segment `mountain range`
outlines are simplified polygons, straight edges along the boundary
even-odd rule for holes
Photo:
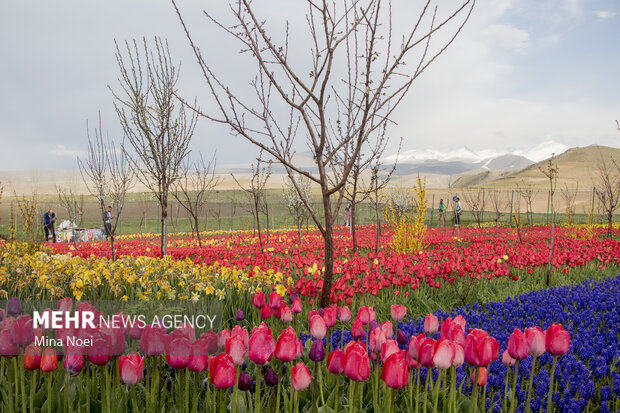
[[[548,158],[553,154],[559,155],[571,148],[557,141],[543,141],[535,146],[524,149],[501,150],[487,149],[475,151],[466,146],[440,149],[419,149],[405,150],[398,155],[397,174],[404,175],[415,173],[446,174],[451,175],[464,173],[477,170],[500,171],[513,171],[520,170]],[[394,162],[397,156],[393,154],[383,158],[386,163]]]

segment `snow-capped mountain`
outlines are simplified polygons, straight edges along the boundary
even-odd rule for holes
[[[567,145],[554,141],[544,141],[530,148],[508,149],[493,149],[473,150],[466,146],[440,149],[414,149],[402,151],[398,156],[398,169],[403,173],[419,172],[455,174],[478,169],[497,170],[505,171],[522,169],[532,164],[548,158],[554,153],[558,155],[569,149]],[[385,158],[386,163],[393,162],[396,157],[396,153]]]

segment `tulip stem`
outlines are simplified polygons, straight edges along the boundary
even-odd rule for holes
[[[335,391],[334,408],[334,412],[338,412],[339,393],[340,381],[340,375],[336,375],[335,378],[336,385]]]
[[[530,407],[530,403],[532,394],[533,379],[536,361],[537,357],[533,355],[532,367],[531,365],[530,374],[528,385],[528,390],[526,402],[525,407],[525,413],[527,413],[531,411]]]
[[[415,372],[408,376],[408,396],[409,404],[408,409],[410,412],[413,411],[413,384]]]
[[[297,391],[293,390],[294,403],[295,407],[294,409],[295,413],[298,413],[299,411],[299,395]]]
[[[415,406],[415,412],[418,413],[419,409],[419,392],[420,376],[420,372],[421,368],[419,367],[415,369],[417,370],[416,378],[415,387],[416,387]]]
[[[518,375],[519,365],[520,361],[521,360],[517,359],[515,365],[515,369],[514,376],[512,381],[511,398],[511,406],[510,413],[514,413],[515,410],[517,406],[516,393],[516,387]]]
[[[189,412],[189,381],[190,383],[189,369],[185,368],[185,376],[184,380],[185,382],[184,391],[185,389],[184,396],[184,410],[185,412]]]
[[[437,381],[435,382],[434,391],[433,412],[433,413],[437,413],[438,400],[440,384],[441,384],[444,371],[439,371]]]
[[[29,410],[30,412],[34,412],[34,399],[36,391],[36,375],[38,372],[38,370],[33,370],[32,375],[30,386],[29,406]]]
[[[547,405],[547,412],[551,412],[552,404],[552,398],[554,391],[553,392],[554,381],[555,367],[556,369],[557,356],[553,355],[553,362],[550,375],[550,381],[548,398]]]
[[[478,382],[479,372],[479,368],[475,368],[474,373],[474,382],[472,392],[472,399],[470,405],[470,413],[474,413],[477,412],[477,402],[479,390]]]
[[[424,413],[426,413],[427,409],[427,394],[429,390],[430,384],[430,379],[432,375],[432,371],[431,368],[427,368],[427,372],[425,385],[424,392],[424,404],[423,402],[424,409]]]
[[[487,386],[486,383],[483,387],[482,400],[482,412],[486,412],[486,398]]]
[[[325,404],[324,394],[323,387],[323,381],[321,367],[320,367],[318,362],[314,362],[316,363],[316,369],[318,372],[319,391],[320,393],[321,405],[324,406]]]
[[[504,395],[502,407],[502,410],[503,412],[506,407],[507,398],[508,392],[508,386],[510,373],[510,369],[507,367],[506,371],[505,382]]]
[[[355,396],[356,382],[350,382],[349,387],[349,413],[353,413],[355,410],[356,403]]]
[[[360,411],[363,411],[364,404],[363,403],[363,397],[364,387],[361,382],[356,382],[356,385],[360,387],[358,389],[359,395]]]
[[[256,387],[255,394],[254,409],[254,413],[260,413],[260,400],[261,380],[262,366],[257,366],[257,372]]]
[[[13,406],[13,392],[11,392],[9,387],[8,396],[8,404],[9,410],[10,412],[14,411]],[[10,383],[12,379],[12,370],[10,366],[6,366],[8,381],[8,383]],[[5,361],[5,357],[0,357],[2,364],[3,369],[1,370],[4,370]]]
[[[453,408],[454,413],[458,412],[457,411],[456,400],[456,380],[457,372],[456,367],[452,367],[452,384],[451,389],[452,391],[451,404]]]
[[[193,396],[192,409],[193,413],[197,413],[198,408],[199,398],[200,391],[198,385],[198,377],[199,373],[196,371],[193,375],[193,391],[192,393],[194,397]]]
[[[64,405],[64,412],[68,413],[69,409],[69,376],[68,372],[65,371],[65,381],[64,392],[65,396]]]
[[[133,411],[136,412],[138,411],[138,405],[136,393],[136,385],[132,385],[131,387],[131,391],[132,403]]]
[[[51,383],[52,381],[52,374],[50,373],[47,378],[46,382],[47,386],[47,398],[46,402],[47,408],[48,413],[52,413],[52,406],[53,396]]]
[[[379,411],[378,401],[379,393],[379,374],[378,361],[375,361],[373,376],[373,405],[374,411]]]
[[[19,368],[21,387],[22,408],[23,413],[27,413],[26,404],[26,392],[25,385],[24,372],[23,355],[22,358],[22,364],[21,362]]]

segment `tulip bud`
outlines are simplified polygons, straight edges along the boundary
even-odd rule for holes
[[[504,365],[508,367],[513,367],[516,362],[516,360],[509,354],[508,350],[506,350],[502,353],[502,357],[501,360]]]
[[[314,315],[310,321],[310,331],[313,338],[320,340],[325,337],[327,331],[327,327],[325,321],[322,316],[318,315]]]
[[[350,321],[351,317],[351,312],[349,308],[350,307],[344,306],[341,309],[340,307],[339,316],[339,321],[343,323],[346,323]]]
[[[279,379],[278,374],[272,369],[274,368],[269,367],[266,372],[265,375],[265,383],[269,386],[273,387],[277,386]]]
[[[42,355],[42,351],[40,347],[33,345],[35,344],[30,344],[24,351],[23,360],[23,364],[25,369],[30,370],[35,370],[39,369],[41,359]]]
[[[324,344],[322,340],[314,340],[312,343],[309,353],[309,356],[310,360],[317,362],[323,361],[325,357],[325,348]]]
[[[238,382],[238,386],[239,390],[243,391],[247,391],[251,389],[252,385],[252,379],[249,373],[245,372],[241,372],[239,376]]]
[[[52,347],[47,347],[44,351],[41,358],[40,367],[41,371],[46,372],[50,372],[56,370],[58,366],[58,357],[56,352]]]
[[[473,373],[471,379],[472,384],[474,383],[476,375],[477,374],[478,378],[477,380],[478,386],[484,386],[487,384],[488,378],[488,372],[486,368],[482,367],[481,367],[477,369],[477,373],[475,369]]]
[[[341,374],[343,371],[343,366],[345,354],[342,350],[337,348],[328,355],[327,364],[328,371],[334,374]]]
[[[431,335],[435,334],[438,331],[439,327],[439,323],[438,318],[434,315],[430,313],[425,317],[424,326],[424,330],[426,334]]]
[[[406,333],[402,330],[398,330],[397,333],[397,341],[399,345],[405,345],[409,342],[409,338]]]
[[[302,312],[302,304],[300,298],[296,297],[292,303],[291,305],[291,309],[294,314],[297,314]]]
[[[11,297],[8,302],[7,305],[7,313],[11,316],[15,316],[21,314],[22,314],[23,311],[21,303],[18,297]]]
[[[254,294],[252,302],[255,307],[260,309],[265,306],[265,296],[263,292],[262,291],[258,291]]]
[[[303,362],[299,362],[299,363],[291,368],[291,383],[293,388],[297,391],[302,391],[309,387],[311,381],[311,377],[310,373],[308,369]]]
[[[392,305],[391,308],[391,313],[392,319],[398,322],[399,321],[403,320],[406,314],[407,310],[406,306],[400,305]]]

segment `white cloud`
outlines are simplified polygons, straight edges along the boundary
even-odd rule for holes
[[[527,31],[505,24],[494,24],[484,29],[483,34],[486,38],[487,44],[511,51],[524,51],[529,45],[529,41],[530,37]]]
[[[570,15],[575,16],[582,14],[583,9],[582,6],[583,0],[563,0],[561,8],[567,11]]]
[[[66,145],[60,144],[56,144],[52,150],[51,148],[51,153],[56,156],[63,157],[67,157],[75,159],[79,156],[84,156],[85,152],[82,150],[70,149],[65,146]]]
[[[616,16],[616,13],[612,11],[604,10],[597,10],[599,11],[594,11],[595,15],[601,19],[607,19]]]
[[[548,46],[554,46],[560,43],[562,39],[561,35],[557,33],[553,33],[542,38],[541,40],[543,45]]]

